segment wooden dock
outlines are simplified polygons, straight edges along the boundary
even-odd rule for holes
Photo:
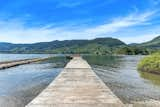
[[[74,57],[66,66],[64,69],[54,81],[45,89],[32,101],[25,107],[124,107],[124,105],[117,96],[115,96],[112,92],[97,76],[91,68],[89,64],[84,60],[80,57]]]
[[[31,59],[27,59],[21,60],[10,61],[4,62],[0,62],[0,70],[13,67],[20,65],[28,64],[31,63],[41,61],[48,59],[49,58],[35,58]]]

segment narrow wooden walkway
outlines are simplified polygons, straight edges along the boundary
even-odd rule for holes
[[[66,66],[64,69],[56,79],[41,93],[32,101],[25,107],[124,107],[123,103],[115,96],[112,92],[97,76],[93,71],[88,63],[80,57],[74,57]]]
[[[41,61],[48,59],[49,58],[35,58],[33,59],[29,59],[19,60],[4,62],[0,62],[0,70],[13,67],[20,65],[28,64],[31,63]]]

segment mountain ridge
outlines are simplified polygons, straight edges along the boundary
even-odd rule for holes
[[[156,48],[160,48],[160,36],[158,36],[149,41],[144,43],[140,44],[140,46],[145,47]]]
[[[83,46],[84,47],[89,45],[92,44],[96,45],[102,47],[100,46],[111,47],[125,45],[126,45],[125,43],[117,39],[109,37],[106,38],[98,38],[90,40],[67,40],[59,41],[57,40],[49,42],[41,42],[30,44],[16,44],[0,42],[0,52],[4,52],[8,51],[6,52],[17,53],[37,53],[35,52],[40,53],[47,52],[50,53],[61,53],[56,51],[59,50],[60,50],[67,48],[78,48]]]
[[[131,44],[127,44],[120,40],[115,38],[110,37],[102,38],[97,38],[89,40],[63,40],[61,41],[57,40],[49,42],[41,42],[29,44],[16,44],[5,42],[0,42],[0,52],[3,53],[82,53],[93,54],[91,53],[100,54],[108,54],[115,53],[126,54],[124,53],[131,54],[146,54],[151,53],[149,52],[156,49],[160,49],[160,36],[157,36],[157,37],[147,42],[138,44],[136,43]]]

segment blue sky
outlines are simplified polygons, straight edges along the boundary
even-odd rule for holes
[[[30,43],[48,41],[56,40],[85,39],[91,39],[101,37],[110,37],[117,38],[127,43],[138,43],[147,41],[152,39],[160,34],[160,0],[0,0],[0,42],[25,43]]]

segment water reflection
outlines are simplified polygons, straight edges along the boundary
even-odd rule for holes
[[[153,84],[160,86],[160,75],[150,73],[146,72],[143,72],[139,71],[140,75],[142,78],[150,80]]]
[[[123,56],[83,56],[83,58],[87,60],[89,64],[90,64],[95,67],[95,66],[99,66],[99,69],[101,67],[105,67],[110,68],[117,67],[117,68],[121,66],[123,63],[119,63],[122,61],[120,61],[122,57]]]
[[[160,99],[160,87],[159,85],[160,81],[159,76],[148,75],[137,71],[137,65],[139,61],[139,60],[143,58],[143,56],[86,56],[84,57],[91,65],[93,69],[96,73],[117,96],[125,103],[131,103],[132,101],[136,101],[154,99]]]

